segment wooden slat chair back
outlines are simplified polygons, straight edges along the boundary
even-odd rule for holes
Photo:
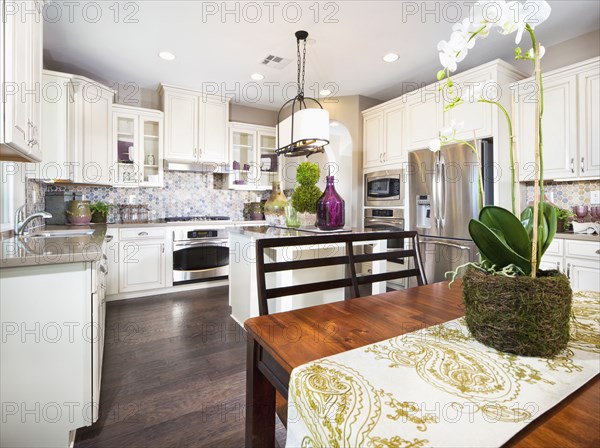
[[[318,235],[311,237],[268,238],[258,239],[256,243],[256,259],[259,305],[259,315],[269,314],[268,306],[269,300],[282,297],[341,288],[346,288],[346,298],[360,297],[359,286],[378,282],[411,277],[416,277],[419,286],[427,283],[420,255],[418,235],[415,231],[380,231],[359,234],[345,233]],[[267,288],[267,274],[295,270],[334,266],[336,265],[344,266],[345,275],[341,278]],[[300,250],[304,247],[317,245],[340,248],[334,256],[308,259],[293,259],[292,255],[281,261],[265,263],[265,253],[269,250],[288,247]],[[405,270],[403,265],[399,265],[400,269],[396,271],[357,275],[356,263],[406,260],[410,258],[414,259],[413,266]],[[410,244],[408,249],[392,249],[376,253],[355,253],[354,243],[375,242],[390,239],[409,239]]]

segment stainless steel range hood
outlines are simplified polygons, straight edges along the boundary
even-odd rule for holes
[[[164,160],[163,167],[165,171],[183,171],[188,172],[211,173],[227,173],[232,171],[230,167],[227,163],[207,162],[177,162]]]

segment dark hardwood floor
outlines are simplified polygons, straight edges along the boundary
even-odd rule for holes
[[[106,336],[100,402],[100,416],[95,425],[77,430],[75,448],[102,447],[243,447],[244,441],[246,346],[244,330],[230,318],[227,286],[107,303]],[[277,443],[282,447],[285,443],[285,428],[277,421]]]

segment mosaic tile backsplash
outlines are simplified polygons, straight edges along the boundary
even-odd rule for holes
[[[205,173],[164,171],[164,188],[138,188],[94,187],[74,185],[48,185],[33,181],[28,181],[27,194],[28,208],[43,208],[43,203],[45,192],[62,191],[84,195],[86,200],[95,201],[103,201],[115,205],[129,203],[130,196],[135,196],[134,203],[148,205],[150,210],[149,215],[150,220],[160,219],[169,216],[183,216],[222,215],[228,216],[233,220],[242,220],[243,204],[248,201],[254,201],[258,195],[263,199],[269,198],[270,192],[244,191],[222,189],[224,180],[222,175]],[[118,209],[112,206],[108,218],[109,222],[119,222]]]
[[[571,210],[574,205],[591,205],[591,191],[600,190],[600,180],[591,180],[593,181],[555,182],[545,182],[544,184],[546,193],[554,193],[553,203],[559,207]],[[527,203],[533,201],[534,191],[532,184],[526,187]],[[586,220],[590,220],[589,214]]]

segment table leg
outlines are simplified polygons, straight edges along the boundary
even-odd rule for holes
[[[274,447],[275,441],[275,388],[259,369],[258,366],[260,359],[260,344],[248,334],[247,349],[247,367],[246,390],[246,423],[245,446],[248,448],[254,447],[267,448]]]

